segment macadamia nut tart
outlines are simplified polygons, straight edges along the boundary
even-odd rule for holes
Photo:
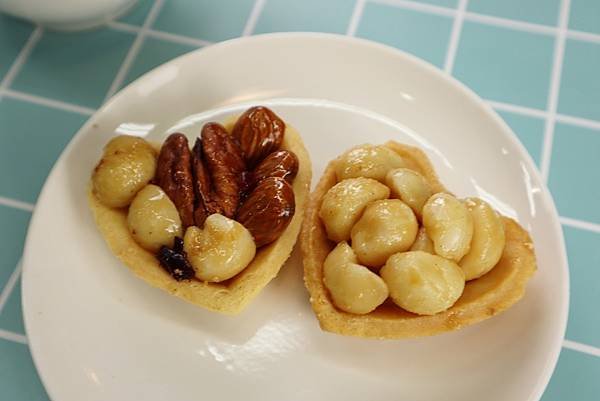
[[[311,181],[311,166],[308,154],[298,133],[266,107],[252,107],[227,127],[217,123],[206,123],[191,150],[185,135],[173,133],[158,148],[138,137],[120,136],[113,138],[105,147],[103,156],[92,174],[88,199],[98,227],[113,253],[138,276],[150,284],[194,304],[225,314],[238,314],[276,275],[291,253],[300,229]]]
[[[433,335],[457,329],[481,321],[509,308],[524,295],[526,283],[536,270],[536,261],[532,242],[527,232],[514,220],[500,215],[486,202],[477,198],[458,199],[443,187],[426,155],[417,148],[392,142],[381,145],[364,145],[351,149],[329,164],[309,200],[300,240],[304,261],[304,278],[312,307],[323,330],[345,335],[379,338],[407,338]]]

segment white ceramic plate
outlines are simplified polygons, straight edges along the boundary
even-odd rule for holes
[[[34,360],[50,396],[59,401],[112,400],[349,400],[538,400],[554,368],[565,329],[568,300],[568,273],[560,225],[550,196],[526,151],[496,114],[465,87],[428,64],[396,50],[361,40],[321,34],[277,34],[234,40],[186,55],[154,70],[123,90],[90,119],[69,145],[54,168],[39,198],[26,243],[23,280],[25,321]],[[525,298],[508,312],[461,331],[430,338],[400,341],[382,341],[347,338],[320,331],[303,286],[300,257],[296,252],[277,277],[239,317],[225,317],[193,306],[149,286],[132,275],[108,249],[94,225],[86,203],[85,190],[89,175],[107,140],[117,132],[162,139],[175,128],[195,137],[204,121],[221,119],[257,103],[268,105],[301,132],[312,158],[315,184],[328,160],[355,144],[393,139],[422,146],[434,163],[444,183],[459,196],[476,195],[485,198],[505,214],[516,218],[533,234],[540,269],[529,284]]]

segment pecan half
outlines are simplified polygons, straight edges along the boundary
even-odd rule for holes
[[[238,208],[240,201],[242,185],[242,176],[246,169],[246,165],[239,146],[222,125],[215,123],[209,123],[204,125],[201,135],[202,139],[202,154],[203,160],[209,172],[212,185],[212,191],[208,192],[209,199],[215,202],[221,210],[221,214],[232,219]],[[206,211],[210,211],[209,206]]]
[[[252,168],[268,155],[279,148],[283,140],[285,128],[285,123],[274,112],[267,108],[262,106],[257,106],[249,109],[240,116],[233,128],[232,135],[237,139],[239,143],[248,167]]]
[[[279,150],[270,154],[260,162],[250,175],[249,184],[250,188],[254,187],[257,184],[264,179],[270,177],[277,177],[285,179],[287,182],[291,183],[298,171],[299,163],[297,156],[292,152],[284,150]]]
[[[295,199],[293,189],[289,183],[283,179],[278,177],[269,177],[259,182],[242,205],[237,213],[236,220],[249,230],[253,237],[257,248],[268,244],[276,240],[288,226],[295,212]]]
[[[196,203],[194,213],[194,217],[195,225],[199,227],[203,227],[205,221],[208,216],[214,213],[222,213],[222,209],[219,204],[212,199],[213,186],[211,182],[210,174],[203,160],[202,151],[202,141],[198,138],[196,141],[192,150],[192,169],[194,180],[194,186],[196,197]]]
[[[191,157],[187,139],[182,133],[174,133],[169,136],[162,146],[159,154],[155,179],[156,184],[161,187],[173,202],[177,208],[183,224],[186,227],[194,224],[194,195],[193,180],[191,164]]]

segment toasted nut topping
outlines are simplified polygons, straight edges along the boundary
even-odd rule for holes
[[[462,294],[465,283],[464,274],[459,266],[454,262],[441,257],[420,251],[410,251],[412,252],[399,253],[390,257],[380,272],[381,276],[389,288],[391,298],[397,305],[406,310],[420,315],[432,315],[444,311],[453,305]]]
[[[329,238],[336,242],[348,240],[350,239],[351,230],[362,214],[365,208],[370,202],[387,198],[390,192],[389,188],[375,180],[361,177],[343,180],[330,188],[323,198],[319,214],[324,224]]]
[[[468,198],[464,202],[473,219],[474,225],[473,237],[471,243],[470,251],[460,260],[459,264],[465,273],[467,280],[478,278],[491,270],[498,262],[503,252],[505,244],[505,234],[503,224],[499,216],[493,208],[486,202],[477,198]]]
[[[418,229],[418,224],[415,216],[411,209],[401,201],[396,199],[377,200],[368,205],[359,221],[355,224],[351,231],[352,247],[361,263],[367,266],[376,267],[383,265],[389,256],[396,253],[408,250],[415,240]]]
[[[453,196],[446,193],[439,193],[434,195],[428,200],[423,208],[423,223],[428,235],[433,242],[435,251],[438,255],[458,262],[464,255],[468,253],[473,233],[473,220],[465,205]]]
[[[249,109],[239,117],[232,131],[232,135],[238,140],[248,167],[252,168],[268,155],[272,152],[278,150],[283,140],[285,129],[285,124],[274,112],[267,108],[262,106],[258,106]]]
[[[193,225],[187,229],[184,239],[184,246],[188,259],[195,271],[195,275],[199,280],[211,282],[219,282],[229,279],[243,270],[254,258],[256,251],[256,247],[250,233],[240,223],[219,214],[213,214],[206,219],[203,230]]]
[[[407,167],[403,158],[392,150],[384,146],[380,145],[375,146],[367,144],[349,150],[337,159],[335,167],[338,182],[348,178],[362,177],[371,178],[383,182],[389,170],[401,167]]]
[[[93,193],[106,206],[119,208],[129,205],[138,191],[151,181],[155,174],[156,168],[156,154],[151,145],[141,138],[123,135],[114,138],[106,145],[103,156],[94,170],[92,176]]]
[[[242,173],[247,169],[239,147],[222,125],[215,123],[209,123],[204,125],[202,132],[202,147],[203,159],[210,174],[213,190],[211,195],[211,199],[218,204],[223,214],[227,217],[232,218],[235,214],[239,206],[241,195],[241,187]]]
[[[386,184],[390,187],[393,196],[405,202],[415,213],[419,217],[421,216],[423,207],[425,203],[433,193],[431,187],[426,179],[419,173],[413,170],[403,168],[390,171],[386,177]]]
[[[137,193],[128,210],[127,221],[130,233],[133,237],[141,246],[150,251],[155,252],[159,250],[161,246],[173,247],[174,237],[182,237],[182,225],[178,211],[173,203],[162,189],[155,185],[148,185]]]
[[[324,265],[324,283],[328,290],[335,305],[340,309],[346,312],[357,314],[365,314],[371,312],[384,302],[388,295],[388,289],[384,281],[376,274],[372,272],[367,268],[356,263],[356,257],[353,252],[351,247],[345,242],[340,242],[328,256],[325,260]]]
[[[250,186],[253,187],[265,178],[272,177],[277,177],[282,178],[291,183],[297,174],[299,166],[299,162],[297,156],[292,152],[285,150],[279,150],[270,154],[258,164],[251,174],[251,181]]]
[[[155,181],[157,185],[161,187],[173,202],[179,212],[184,228],[194,224],[194,206],[195,200],[193,184],[193,178],[191,162],[191,156],[187,139],[183,134],[176,133],[170,135],[163,144],[159,155]]]
[[[250,231],[257,247],[264,246],[278,239],[291,221],[295,212],[295,198],[293,189],[289,183],[282,178],[272,177],[263,180],[258,184],[241,206],[235,219]]]

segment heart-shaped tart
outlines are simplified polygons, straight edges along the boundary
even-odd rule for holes
[[[171,134],[163,144],[155,146],[138,137],[121,136],[113,138],[105,147],[103,156],[93,172],[88,195],[89,204],[100,232],[114,254],[136,275],[151,285],[199,306],[226,314],[237,314],[275,277],[291,253],[300,230],[311,182],[311,162],[300,135],[266,107],[252,107],[231,124],[206,123],[191,150],[185,135]]]
[[[378,338],[404,338],[434,335],[471,325],[504,311],[523,297],[527,282],[536,270],[536,262],[532,240],[527,232],[515,220],[499,215],[487,202],[477,198],[457,199],[441,184],[428,158],[420,149],[391,141],[379,146],[365,145],[354,148],[329,163],[309,200],[300,238],[304,265],[304,279],[312,307],[323,330],[345,335]]]

